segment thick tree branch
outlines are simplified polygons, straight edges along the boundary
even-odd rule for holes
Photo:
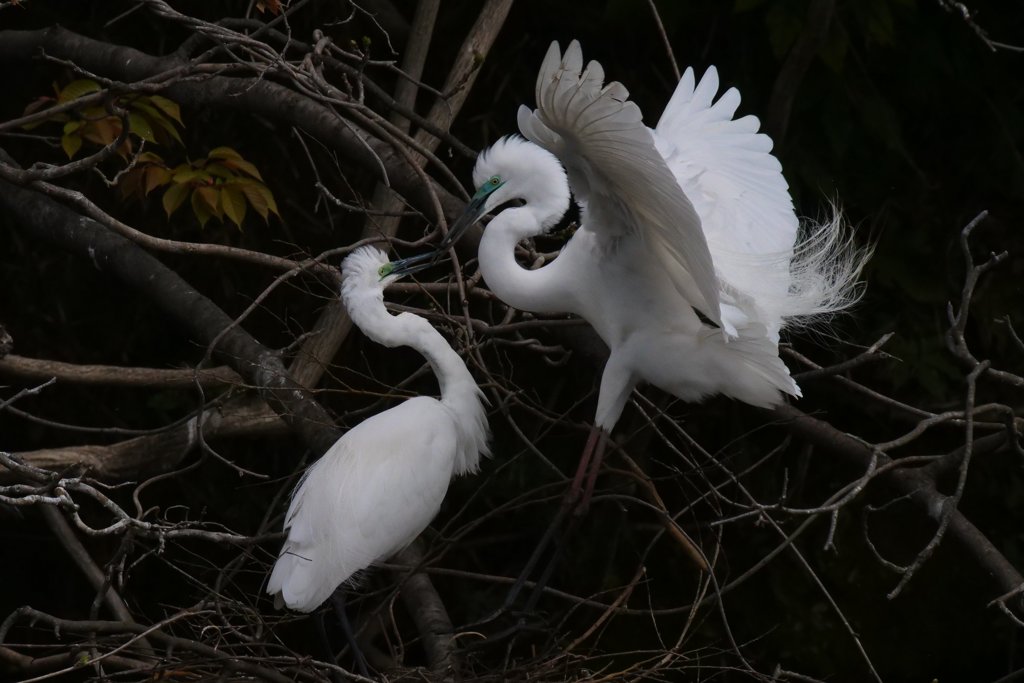
[[[880,468],[893,462],[889,457],[874,451],[863,442],[836,429],[827,423],[812,417],[789,405],[782,405],[773,411],[793,433],[822,448],[831,455],[839,456],[857,468],[865,468],[876,457]],[[1001,593],[1010,592],[1024,584],[1024,577],[991,542],[988,538],[959,511],[952,511],[947,533],[961,545],[987,574]],[[903,493],[927,516],[934,517],[935,511],[944,509],[946,496],[937,491],[933,480],[919,470],[895,468],[879,476],[879,480]],[[1024,607],[1018,599],[1014,609],[1017,614],[1024,614]],[[1001,442],[1005,442],[1006,436],[992,435]],[[979,450],[976,441],[975,450]]]
[[[342,153],[347,162],[358,164],[399,192],[412,204],[429,216],[433,213],[432,191],[438,198],[447,218],[453,219],[464,209],[464,203],[435,183],[428,188],[423,185],[421,178],[391,146],[373,137],[326,107],[268,79],[200,75],[194,80],[173,82],[189,71],[190,63],[178,56],[156,57],[128,47],[113,45],[76,34],[59,26],[35,31],[0,31],[0,62],[9,63],[31,59],[43,49],[50,56],[73,61],[82,68],[128,83],[161,77],[171,79],[162,93],[183,105],[200,109],[211,107],[239,110],[248,115],[261,116],[301,128]],[[386,178],[381,172],[387,168]]]
[[[403,585],[401,595],[406,606],[416,623],[417,629],[424,637],[424,646],[433,671],[438,674],[448,677],[455,673],[455,662],[453,636],[453,627],[444,604],[437,593],[428,574],[422,571],[416,571],[408,577]],[[423,560],[423,546],[418,540],[395,556],[395,561],[401,564],[419,566]]]
[[[243,384],[241,377],[228,367],[220,367],[196,370],[191,368],[165,369],[67,363],[58,361],[31,358],[15,355],[0,357],[0,375],[27,380],[44,380],[54,377],[60,382],[90,385],[133,387],[149,387],[190,389],[195,387],[196,380],[205,389],[221,388],[227,386],[237,386]]]
[[[170,471],[177,467],[198,444],[197,425],[201,423],[204,439],[239,437],[281,436],[287,433],[289,427],[264,402],[247,394],[230,399],[221,406],[204,411],[200,418],[195,418],[156,434],[141,436],[108,445],[79,445],[16,453],[26,464],[34,467],[56,471],[79,468],[104,481],[122,481],[136,479]],[[0,469],[0,482],[10,481],[12,473]]]
[[[107,230],[93,220],[80,215],[36,192],[0,180],[0,205],[12,218],[15,225],[25,233],[90,259],[99,268],[119,278],[174,318],[200,342],[208,344],[220,337],[216,354],[251,384],[260,388],[262,396],[315,453],[322,453],[337,439],[337,432],[329,415],[305,390],[288,375],[279,357],[233,323],[230,317],[171,270],[129,240]]]
[[[416,141],[429,151],[435,151],[441,140],[428,131],[434,129],[447,130],[464,103],[478,75],[481,60],[490,50],[511,7],[511,0],[488,0],[463,43],[446,81],[445,92],[454,91],[446,100],[435,102],[425,121],[431,125],[417,133]],[[351,322],[338,298],[328,303],[316,325],[316,332],[304,346],[296,362],[296,378],[307,386],[314,386],[299,376],[308,376],[310,380],[319,379],[319,372],[334,354],[351,329]],[[409,42],[414,44],[414,54],[404,65],[412,76],[419,77],[429,41],[423,35],[424,28],[419,23],[433,23],[433,16],[427,4],[422,16],[417,16]],[[382,216],[379,220],[368,214],[362,235],[363,239],[379,235],[392,236],[398,233],[399,216]],[[397,196],[381,184],[375,190],[372,204],[387,213],[397,212],[403,205]],[[410,81],[402,80],[396,93],[397,111],[411,111],[416,92]],[[473,254],[476,242],[468,240],[459,248],[462,253]],[[412,151],[411,157],[422,165],[425,157]],[[409,125],[396,121],[406,131]]]

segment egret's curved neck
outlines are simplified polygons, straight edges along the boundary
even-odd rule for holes
[[[411,313],[402,313],[397,316],[386,316],[410,333],[404,344],[415,349],[426,358],[437,378],[440,390],[442,402],[453,408],[458,415],[463,415],[475,405],[481,404],[481,396],[478,386],[462,359],[437,330],[424,319]]]
[[[479,247],[478,255],[481,271],[490,289],[507,304],[522,310],[544,313],[573,312],[575,308],[569,283],[563,282],[559,259],[549,265],[533,270],[524,269],[515,259],[515,248],[519,241],[541,233],[564,214],[565,207],[556,215],[550,213],[544,214],[549,207],[528,204],[520,207],[505,209],[494,218],[484,230]]]
[[[384,306],[380,290],[352,297],[348,302],[350,315],[353,321],[370,339],[387,347],[409,346],[423,355],[431,366],[439,383],[442,403],[450,408],[462,436],[453,474],[475,471],[478,466],[480,453],[487,453],[487,425],[482,393],[463,361],[438,331],[426,320],[411,313],[402,313],[393,317]]]

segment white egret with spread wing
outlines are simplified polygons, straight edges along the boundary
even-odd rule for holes
[[[838,218],[799,238],[799,225],[781,168],[755,116],[733,119],[741,97],[734,87],[715,100],[720,82],[712,66],[697,83],[692,69],[687,69],[655,129],[644,126],[640,110],[617,81],[604,86],[604,69],[594,60],[584,67],[579,42],[571,42],[563,56],[554,42],[543,61],[536,85],[536,110],[521,105],[517,117],[522,137],[504,137],[479,156],[473,174],[478,190],[438,250],[445,250],[480,216],[515,199],[523,203],[504,207],[485,228],[479,247],[479,266],[490,289],[512,307],[541,313],[572,312],[587,319],[611,350],[601,378],[595,422],[571,490],[573,498],[588,500],[606,441],[634,387],[645,381],[689,402],[720,393],[756,406],[769,407],[801,392],[777,353],[781,329],[845,307],[856,297],[854,285],[865,255],[848,245]],[[570,190],[580,208],[580,226],[552,262],[530,271],[514,259],[518,241],[549,231],[569,209]],[[437,252],[400,261],[405,269],[424,267]],[[588,466],[587,488],[579,490]]]
[[[342,297],[352,321],[371,339],[387,347],[410,346],[427,358],[439,382],[441,398],[414,397],[353,427],[307,470],[294,493],[283,525],[288,535],[268,582],[267,592],[292,609],[309,612],[317,608],[341,584],[363,569],[402,550],[424,530],[439,510],[451,477],[477,471],[481,455],[488,455],[488,428],[482,393],[462,360],[431,324],[413,313],[389,314],[383,303],[383,287],[402,275],[378,248],[363,247],[350,254],[343,263]]]

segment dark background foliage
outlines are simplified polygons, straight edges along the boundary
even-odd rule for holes
[[[963,407],[965,369],[946,348],[947,302],[958,299],[966,271],[959,241],[962,227],[983,209],[990,213],[971,241],[976,256],[1007,249],[1012,256],[978,285],[966,334],[976,356],[1021,375],[1023,357],[1004,320],[1023,320],[1024,50],[990,48],[976,26],[995,41],[1024,46],[1024,4],[970,1],[970,22],[950,3],[922,0],[839,0],[821,49],[799,83],[784,139],[775,146],[801,216],[824,217],[832,201],[841,206],[859,244],[874,246],[864,299],[851,313],[789,339],[800,352],[824,364],[852,356],[889,331],[888,358],[856,369],[855,380],[874,390],[934,413]],[[714,605],[699,614],[691,636],[693,679],[742,680],[730,637],[756,669],[769,673],[776,665],[830,681],[870,680],[861,657],[828,601],[840,607],[885,681],[993,680],[1024,667],[1018,628],[988,602],[997,595],[965,549],[946,542],[896,600],[885,598],[897,580],[866,548],[864,525],[883,556],[908,563],[930,536],[935,526],[879,485],[839,515],[834,550],[825,550],[827,515],[801,538],[800,549],[824,588],[787,552],[723,599],[724,621]],[[491,413],[495,454],[479,478],[456,481],[428,539],[437,566],[513,578],[557,508],[561,487],[514,431],[522,428],[532,445],[564,471],[571,472],[596,400],[597,372],[581,353],[554,368],[532,348],[494,342],[481,352],[488,369],[522,391],[522,405],[511,407],[514,427],[495,406]],[[282,220],[201,226],[185,211],[168,221],[156,200],[124,202],[95,175],[83,173],[66,181],[113,215],[143,232],[176,240],[221,243],[287,256],[317,253],[359,240],[364,216],[317,201],[312,160],[326,186],[355,204],[372,195],[375,179],[324,145],[302,151],[297,133],[279,122],[234,111],[183,109],[185,153],[198,158],[215,146],[231,145],[261,169],[281,208]],[[205,350],[139,294],[79,257],[28,237],[0,210],[0,318],[22,355],[72,362],[162,368],[198,363]],[[550,40],[580,39],[586,57],[603,63],[609,79],[622,81],[652,126],[675,85],[671,63],[647,3],[630,0],[561,3],[520,0],[514,6],[451,132],[475,151],[514,130],[516,108],[532,101],[537,68]],[[807,27],[811,0],[656,3],[679,68],[717,66],[723,83],[744,94],[739,113],[765,116],[780,69]],[[860,472],[810,450],[761,413],[721,398],[691,406],[646,391],[702,448],[736,472],[757,467],[744,481],[760,501],[772,501],[786,488],[788,504],[813,507]],[[214,459],[148,488],[142,498],[169,518],[207,519],[246,535],[279,528],[282,501],[309,452],[293,438],[227,440],[216,445],[221,456],[270,478],[250,480]],[[570,537],[552,586],[586,597],[627,584],[640,561],[650,568],[650,582],[630,606],[657,608],[688,603],[699,577],[675,546],[663,543],[647,554],[655,517],[613,500],[597,505]],[[269,602],[256,599],[277,545],[267,542],[242,559],[231,549],[182,544],[137,559],[131,573],[135,607],[150,620],[196,600],[230,561],[242,568],[223,591],[270,613]],[[0,510],[5,582],[0,617],[21,604],[84,618],[93,594],[33,510]],[[17,408],[51,420],[84,426],[153,429],[190,414],[197,397],[181,390],[121,389],[67,384],[19,401]],[[174,51],[188,32],[126,2],[32,1],[0,11],[0,31],[62,25],[78,33],[157,55]],[[418,355],[383,349],[352,333],[342,346],[316,396],[345,428],[392,403],[392,389],[421,367]],[[1016,567],[1024,566],[1024,478],[1018,456],[1002,452],[975,464],[960,508]],[[661,439],[652,439],[635,407],[629,408],[620,428],[673,511],[701,497],[718,472],[695,448],[683,448],[693,468]],[[346,24],[333,3],[312,3],[290,21],[301,41],[321,26],[340,46],[367,38],[373,59],[393,59],[407,39],[411,10],[402,3],[372,3],[379,26],[359,12]],[[825,380],[808,380],[799,407],[868,442],[892,439],[909,428],[897,410]],[[274,292],[244,324],[267,347],[285,348],[312,326],[331,291],[320,282],[296,280]],[[247,263],[162,254],[160,259],[231,315],[239,315],[275,276]],[[779,544],[758,517],[715,528],[714,519],[736,513],[710,504],[694,506],[681,521],[705,545],[723,528],[720,583],[728,583]],[[686,612],[657,619],[615,618],[600,636],[603,665],[625,668],[634,656],[676,637]],[[16,118],[30,101],[72,76],[68,67],[36,60],[0,71],[0,122]],[[479,5],[465,0],[443,4],[422,81],[439,88]],[[0,448],[14,452],[123,438],[62,430],[0,412]],[[434,580],[456,624],[472,622],[502,599],[506,586],[439,575]],[[62,150],[19,135],[5,135],[0,145],[22,164],[64,161]],[[579,633],[595,615],[546,598],[538,611],[551,630]],[[244,12],[240,2],[177,3],[179,10],[212,21]],[[927,435],[904,454],[944,453],[963,442],[949,430]],[[457,311],[457,302],[402,293],[389,299],[428,309]],[[473,160],[443,144],[438,153],[467,185]],[[534,489],[532,502],[467,530],[466,524]],[[432,228],[421,217],[404,220],[400,237],[415,240]],[[88,544],[100,564],[118,553],[119,541],[107,539]],[[1020,394],[989,386],[984,398],[1020,409]],[[287,643],[301,643],[310,626],[299,622],[280,626]],[[500,321],[502,306],[473,300],[473,315]],[[480,669],[500,670],[502,652],[480,649]],[[434,382],[420,374],[401,390],[431,394]],[[367,73],[390,93],[395,76],[380,68]],[[606,492],[628,489],[613,472],[605,478]],[[384,581],[369,577],[367,606]],[[442,327],[460,340],[457,314]],[[804,519],[784,518],[780,527],[791,533]],[[525,406],[564,420],[538,420]],[[131,487],[110,494],[130,503]],[[544,344],[564,343],[537,330]],[[25,384],[11,380],[4,397]],[[557,249],[554,237],[537,245]]]

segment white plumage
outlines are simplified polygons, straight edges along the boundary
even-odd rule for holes
[[[488,430],[481,392],[459,356],[427,321],[408,312],[392,317],[383,304],[383,288],[396,278],[385,255],[376,248],[362,247],[343,262],[342,298],[354,323],[371,339],[388,347],[408,345],[426,356],[439,380],[442,400],[416,396],[353,427],[307,470],[294,493],[285,520],[286,540],[268,581],[267,591],[290,608],[306,612],[314,610],[341,584],[361,570],[398,552],[416,538],[436,515],[453,476],[477,471],[480,455],[488,455]]]
[[[781,402],[783,393],[799,396],[799,389],[778,355],[779,331],[786,325],[843,308],[855,298],[854,283],[866,256],[849,247],[837,218],[798,243],[799,226],[780,166],[754,116],[732,119],[741,98],[732,88],[715,101],[719,77],[712,67],[698,83],[688,68],[654,131],[642,124],[640,112],[620,83],[603,84],[604,70],[594,61],[584,67],[579,44],[573,40],[563,56],[554,42],[542,63],[536,86],[537,108],[519,107],[519,128],[527,139],[504,137],[481,155],[473,172],[479,190],[466,215],[451,230],[455,237],[482,214],[513,199],[524,199],[525,205],[505,208],[487,225],[479,247],[480,268],[491,290],[513,307],[540,312],[573,312],[587,319],[611,349],[601,382],[595,425],[607,432],[614,426],[633,387],[645,380],[687,401],[719,393],[765,408]],[[581,210],[580,227],[553,262],[531,271],[522,268],[513,257],[516,242],[551,229],[569,208],[570,188]]]

